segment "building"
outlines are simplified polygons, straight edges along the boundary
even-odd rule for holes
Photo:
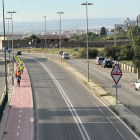
[[[11,39],[16,40],[22,40],[22,36],[21,35],[13,34],[15,35],[11,35],[7,36],[6,34],[5,38],[6,42],[8,40],[13,40]],[[4,43],[2,43],[4,39],[4,36],[0,36],[0,49],[2,49],[3,45],[2,44]],[[13,45],[9,43],[10,48],[11,46]],[[6,44],[6,46],[7,46],[7,45]]]
[[[137,24],[137,19],[135,20],[129,20],[128,16],[124,22],[123,20],[123,24],[116,24],[116,27],[122,27],[122,29],[126,30],[128,25],[129,27],[130,25],[132,26],[136,26]],[[140,13],[138,16],[138,25],[140,25]]]

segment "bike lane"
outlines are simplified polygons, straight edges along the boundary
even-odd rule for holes
[[[6,124],[5,129],[4,135],[3,136],[3,140],[33,140],[33,123],[34,119],[33,114],[33,106],[32,93],[31,88],[30,81],[27,69],[24,64],[24,70],[21,76],[20,86],[17,85],[17,83],[16,78],[14,82],[15,82],[13,90],[13,95],[11,103],[11,107]]]

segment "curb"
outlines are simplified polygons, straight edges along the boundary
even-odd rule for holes
[[[71,66],[65,62],[63,60],[63,64],[52,58],[45,56],[41,55],[41,57],[45,57],[61,66],[62,67],[64,68],[72,74],[80,81],[98,98],[110,108],[125,124],[127,124],[132,131],[133,132],[138,133],[136,134],[140,136],[140,118],[132,111],[122,104],[120,104],[120,103],[116,105],[117,104],[110,104],[111,102],[109,103],[106,99],[105,101],[104,97],[108,98],[107,97],[113,98],[111,99],[114,100],[116,103],[116,98],[115,100],[114,96],[99,96],[101,95],[97,93],[90,87],[91,86],[87,84],[87,85],[83,83],[86,81],[79,79],[81,78],[77,78],[79,77],[77,76],[66,67],[63,65],[67,64],[68,65],[77,71],[81,74],[83,73],[80,72],[75,68]],[[120,105],[122,106],[121,110],[123,107],[123,114],[118,107]],[[134,118],[130,117],[132,116],[135,116],[135,121]],[[128,120],[130,122],[126,123],[128,122],[124,120]],[[112,110],[113,107],[116,110]],[[129,109],[129,114],[127,114],[127,113]],[[116,114],[117,111],[120,114]],[[90,80],[90,81],[94,83],[94,82]],[[101,86],[100,88],[102,89]]]
[[[37,118],[36,107],[37,109],[36,97],[34,87],[30,73],[27,66],[25,64],[24,62],[24,64],[27,69],[28,74],[29,76],[31,89],[32,93],[33,105],[33,113],[34,121],[33,125],[34,123],[33,130],[34,130],[33,133],[34,140],[37,140]]]

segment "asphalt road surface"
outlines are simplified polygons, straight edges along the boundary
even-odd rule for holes
[[[36,101],[37,109],[36,107],[37,117],[37,132],[38,140],[43,140],[47,139],[52,140],[135,140],[139,138],[110,110],[92,93],[80,82],[71,74],[57,64],[45,58],[42,58],[38,56],[32,55],[22,55],[21,58],[24,62],[28,69],[30,73],[33,88],[35,92]]]
[[[121,70],[123,71],[122,76],[118,84],[122,85],[121,86],[121,88],[118,88],[118,99],[124,103],[128,106],[140,117],[140,100],[139,102],[140,96],[140,92],[134,90],[134,84],[137,79],[137,77],[136,73],[131,73],[127,71]],[[116,89],[111,87],[113,86],[111,85],[115,85],[115,84],[111,76],[111,68],[105,68],[105,69],[100,66],[102,65],[95,65],[95,61],[90,59],[89,61],[90,61],[91,66],[89,66],[89,77],[94,80],[102,86],[105,90],[110,92],[113,96],[116,96]],[[65,59],[65,61],[83,73],[87,75],[87,66],[86,59],[81,59],[72,58],[68,59]],[[60,56],[56,55],[55,56],[55,57],[60,58]],[[53,55],[49,55],[47,56],[53,57]],[[93,63],[94,65],[92,65]]]
[[[0,100],[4,91],[5,85],[5,63],[4,59],[0,59]],[[0,51],[0,58],[4,58],[4,52],[2,51]]]

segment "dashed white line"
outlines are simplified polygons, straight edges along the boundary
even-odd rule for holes
[[[20,119],[19,122],[20,124]]]
[[[19,134],[20,133],[17,133],[17,137]]]

